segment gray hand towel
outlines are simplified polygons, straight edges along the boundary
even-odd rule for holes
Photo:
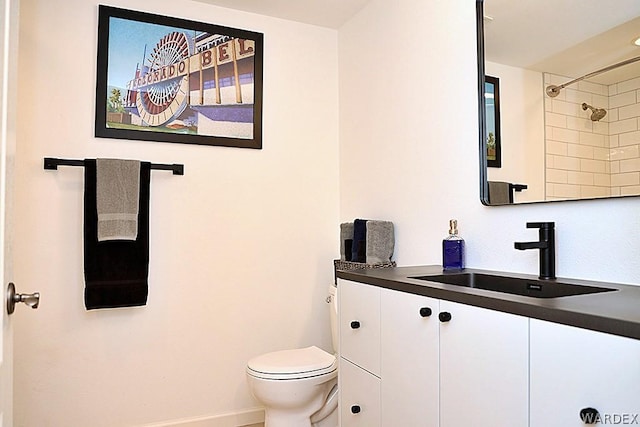
[[[366,264],[372,264],[389,263],[393,255],[395,243],[393,222],[388,221],[368,220],[366,224],[367,229],[366,250]]]
[[[348,222],[340,224],[340,252],[342,261],[351,260],[351,252],[352,248],[351,246],[347,248],[344,243],[348,240],[353,240],[354,232],[354,226],[353,222]],[[349,256],[347,260],[347,253],[349,253]]]
[[[117,240],[136,240],[138,233],[138,222],[140,175],[140,162],[133,160],[105,159],[96,159],[96,199],[98,219],[97,227],[98,241]]]
[[[511,190],[509,182],[492,181],[488,181],[489,189],[489,205],[501,205],[508,204],[512,203],[511,198]]]

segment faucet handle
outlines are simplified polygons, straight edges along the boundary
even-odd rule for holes
[[[526,224],[526,228],[551,229],[554,229],[555,223],[553,222],[527,222]]]

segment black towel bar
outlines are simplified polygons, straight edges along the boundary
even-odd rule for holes
[[[44,170],[57,170],[59,166],[79,166],[84,167],[84,160],[64,159],[45,157],[44,160]],[[163,170],[172,171],[173,175],[184,175],[184,164],[159,164],[151,163],[151,169],[156,170]]]

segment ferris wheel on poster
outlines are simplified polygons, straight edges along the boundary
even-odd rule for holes
[[[193,42],[189,36],[182,32],[175,31],[168,34],[161,38],[145,60],[145,65],[142,70],[141,78],[144,83],[137,88],[136,106],[139,116],[147,125],[156,127],[165,125],[177,119],[184,111],[188,104],[189,82],[188,72],[189,58],[194,52]]]

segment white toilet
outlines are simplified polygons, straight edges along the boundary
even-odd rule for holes
[[[338,364],[336,354],[330,354],[315,346],[305,348],[279,351],[264,354],[249,360],[247,367],[247,377],[249,386],[255,398],[265,406],[265,427],[338,427],[338,390],[337,386]],[[327,301],[330,306],[331,329],[333,341],[333,349],[337,352],[337,287],[331,284]]]

